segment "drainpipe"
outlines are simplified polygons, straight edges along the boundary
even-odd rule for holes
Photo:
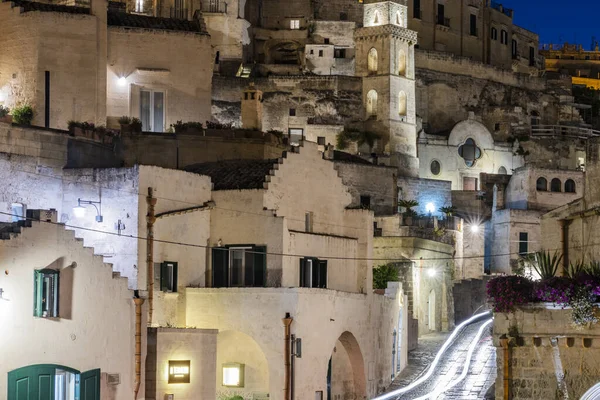
[[[563,257],[563,271],[562,275],[564,276],[566,271],[568,271],[569,265],[569,226],[572,222],[572,220],[561,220],[559,221],[561,228],[561,241]]]
[[[502,347],[504,351],[503,362],[503,400],[511,400],[510,391],[510,353],[509,340],[506,335],[502,335],[499,340]]]
[[[148,190],[148,195],[146,199],[148,207],[147,220],[147,278],[149,310],[149,315],[148,324],[151,325],[153,320],[153,305],[154,283],[153,243],[154,235],[153,228],[155,220],[156,220],[154,207],[157,203],[157,199],[153,197],[153,188],[149,187]]]
[[[139,298],[136,290],[135,296],[133,300],[135,305],[135,379],[134,400],[137,399],[140,386],[141,382],[141,354],[142,356],[141,345],[142,329],[141,325],[142,317],[142,306],[144,302],[144,298]]]
[[[290,332],[290,327],[292,323],[293,319],[290,315],[290,313],[286,313],[285,318],[281,319],[284,325],[285,338],[284,339],[284,372],[285,370],[284,379],[284,400],[290,400],[290,380],[291,376],[290,371],[290,339],[291,341]]]
[[[296,341],[296,337],[293,333],[291,336],[291,356],[290,377],[290,400],[294,400],[294,394],[295,374],[295,359],[296,355],[294,350]]]

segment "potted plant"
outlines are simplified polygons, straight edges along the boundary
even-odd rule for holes
[[[405,210],[403,214],[403,220],[406,226],[412,226],[413,222],[413,218],[416,217],[417,213],[413,210],[413,207],[416,207],[420,204],[415,200],[400,200],[398,203],[399,206],[404,208]]]
[[[176,134],[188,134],[203,135],[203,126],[201,122],[188,122],[184,123],[181,121],[177,121],[176,123],[171,125],[171,127]]]
[[[13,123],[21,125],[31,125],[34,116],[34,112],[33,108],[29,105],[22,105],[24,106],[17,107],[12,110],[12,117]]]
[[[141,120],[139,118],[133,117],[131,120],[130,126],[131,128],[131,132],[137,134],[141,134],[143,125]]]
[[[8,114],[10,112],[9,108],[0,105],[0,122],[11,123],[12,123],[12,116]]]
[[[450,206],[448,207],[443,207],[439,208],[439,212],[440,212],[445,215],[446,218],[450,218],[455,214],[457,210],[455,206]]]
[[[387,287],[387,282],[395,282],[399,281],[399,273],[398,269],[393,265],[389,264],[385,264],[377,267],[373,269],[373,286],[375,293],[384,294]]]
[[[120,129],[122,134],[130,134],[131,132],[131,125],[132,119],[127,116],[123,116],[118,119],[121,129]]]

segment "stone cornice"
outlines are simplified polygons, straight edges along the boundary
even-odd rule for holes
[[[354,34],[355,40],[362,40],[376,37],[385,36],[391,36],[416,44],[417,42],[417,32],[404,28],[400,27],[396,25],[389,24],[379,26],[365,27],[356,29]]]

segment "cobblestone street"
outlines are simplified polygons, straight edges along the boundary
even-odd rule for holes
[[[468,373],[465,379],[452,388],[434,397],[438,400],[446,399],[450,400],[467,399],[486,399],[486,394],[494,382],[496,375],[496,360],[495,351],[491,339],[491,326],[487,325],[472,355]],[[463,370],[469,348],[475,339],[480,328],[488,319],[486,318],[465,327],[456,337],[443,356],[430,378],[410,391],[394,397],[395,399],[410,400],[420,399],[436,390],[440,391],[451,382],[457,379]],[[424,374],[439,350],[450,335],[450,333],[434,333],[420,338],[418,348],[409,353],[409,364],[401,374],[395,379],[388,392],[407,386]]]

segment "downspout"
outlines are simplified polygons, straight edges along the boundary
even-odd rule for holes
[[[510,353],[509,340],[506,335],[502,335],[499,340],[502,347],[504,351],[503,362],[503,400],[511,400],[510,391]]]
[[[295,373],[295,359],[296,355],[294,349],[296,341],[295,335],[293,333],[291,336],[291,356],[290,377],[290,400],[294,400],[294,393]]]
[[[284,400],[290,400],[290,376],[291,378],[290,369],[290,339],[290,327],[294,318],[290,318],[290,313],[286,313],[285,318],[282,319],[284,326],[285,337],[284,338]]]
[[[133,300],[135,305],[135,379],[134,400],[136,400],[138,396],[139,391],[141,382],[141,357],[142,353],[141,348],[142,326],[142,306],[144,302],[144,298],[139,298],[136,290],[135,296]]]
[[[464,2],[461,1],[460,20],[460,52],[461,58],[464,54],[463,50],[464,44],[464,17],[465,19],[464,10]],[[469,21],[469,27],[470,25],[470,20]],[[469,13],[469,17],[470,19],[470,14]]]
[[[148,195],[146,199],[148,207],[147,218],[147,271],[148,300],[149,304],[148,324],[151,325],[153,320],[153,305],[154,283],[153,243],[154,235],[153,227],[156,220],[154,207],[157,203],[157,199],[153,197],[153,188],[149,187],[148,190]]]

